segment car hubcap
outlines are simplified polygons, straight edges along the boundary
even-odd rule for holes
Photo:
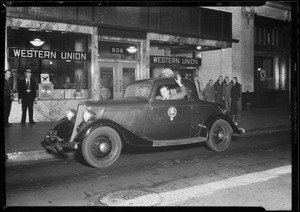
[[[217,144],[220,144],[223,140],[225,138],[225,134],[223,129],[221,127],[217,127],[217,129],[216,127],[213,134],[214,140]]]
[[[224,135],[223,131],[219,132],[218,135],[219,139],[221,139],[221,141],[224,137]]]
[[[103,153],[107,153],[109,151],[110,147],[109,143],[105,142],[104,142],[100,144],[99,147],[100,151]]]
[[[100,158],[102,158],[108,156],[112,150],[112,144],[110,138],[105,136],[100,136],[96,138],[95,139],[93,143],[92,142],[91,150],[95,157]]]

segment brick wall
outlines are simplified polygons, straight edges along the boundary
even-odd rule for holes
[[[242,67],[244,63],[243,62],[243,39],[242,28],[241,7],[206,7],[206,8],[218,10],[232,13],[232,39],[238,39],[240,43],[233,43],[231,48],[206,52],[203,52],[202,66],[200,68],[199,75],[201,79],[203,89],[205,87],[209,79],[214,79],[214,83],[221,74],[223,77],[228,76],[231,80],[233,76],[237,77],[239,82],[243,83],[244,79],[241,78],[244,70]]]
[[[202,65],[199,70],[199,76],[202,89],[205,87],[209,80],[209,79],[213,79],[214,83],[220,75],[224,76],[229,76],[231,80],[232,74],[232,51],[229,47],[228,49],[226,49],[210,51],[203,52],[202,59]]]
[[[254,64],[254,26],[253,19],[250,19],[248,23],[246,19],[242,17],[242,7],[207,7],[206,8],[218,10],[232,13],[232,39],[237,39],[240,41],[237,43],[232,43],[232,48],[207,52],[204,52],[203,55],[202,65],[200,69],[199,76],[201,76],[203,82],[202,87],[206,85],[209,79],[213,79],[215,81],[221,75],[224,77],[228,75],[231,81],[232,77],[237,77],[238,82],[242,84],[242,92],[246,91],[245,88],[249,89],[253,92],[254,82],[253,72]]]

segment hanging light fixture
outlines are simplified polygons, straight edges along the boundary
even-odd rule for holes
[[[202,56],[202,46],[199,45],[195,48],[197,49],[196,54],[196,58],[200,58],[201,60]]]
[[[37,47],[42,46],[45,42],[39,39],[40,38],[35,38],[34,40],[30,41],[31,44]]]
[[[126,49],[129,53],[135,53],[137,50],[137,48],[133,46],[130,46],[130,47]]]

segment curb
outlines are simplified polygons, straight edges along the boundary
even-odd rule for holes
[[[265,128],[259,128],[247,130],[246,131],[244,134],[236,136],[239,137],[246,137],[254,135],[265,134],[269,134],[275,132],[280,132],[287,131],[291,130],[291,127],[286,125],[282,125],[280,126]]]
[[[60,160],[64,157],[61,157],[46,150],[38,150],[34,151],[18,152],[7,153],[6,156],[6,166],[18,165],[18,164],[31,162],[35,162],[41,160]],[[280,126],[269,128],[263,128],[248,130],[246,130],[245,134],[239,135],[236,136],[242,138],[255,135],[271,133],[275,132],[279,132],[291,130],[291,127],[284,125],[286,126]],[[65,159],[69,159],[74,158],[74,153],[70,152],[72,153],[66,154],[66,155]]]
[[[50,159],[54,159],[58,157],[54,155],[45,150],[37,150],[35,151],[17,152],[7,153],[6,156],[7,156],[6,163],[13,163],[33,161],[41,160],[41,159],[45,160]]]

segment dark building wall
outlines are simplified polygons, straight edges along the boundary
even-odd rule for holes
[[[289,106],[289,82],[290,68],[289,59],[291,55],[290,48],[291,50],[291,26],[289,22],[260,16],[255,16],[255,23],[254,54],[255,58],[254,71],[254,93],[252,97],[255,107],[272,107]],[[265,75],[263,80],[260,69],[264,69]]]
[[[91,25],[103,27],[118,28],[122,29],[162,33],[165,34],[173,34],[192,37],[216,39],[227,41],[232,39],[232,17],[231,13],[195,7],[7,7],[7,16],[11,17],[38,20],[53,21],[65,23],[69,23]]]

